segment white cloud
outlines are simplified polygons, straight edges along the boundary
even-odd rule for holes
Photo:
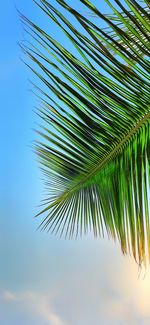
[[[1,298],[2,300],[7,302],[11,302],[16,300],[16,295],[15,294],[11,292],[6,290],[6,291],[3,292],[1,296]]]
[[[52,305],[52,299],[50,295],[45,295],[30,291],[22,292],[21,293],[17,292],[12,292],[8,290],[6,290],[0,295],[0,299],[5,303],[26,303],[26,308],[31,312],[37,316],[37,312],[49,325],[65,325],[65,324],[60,318],[53,310]]]
[[[6,306],[6,309],[10,308],[10,314],[13,310],[21,311],[22,315],[26,314],[33,325],[32,316],[39,319],[39,324],[56,325],[65,325],[69,324],[74,325],[93,325],[97,324],[110,325],[122,325],[131,324],[133,325],[150,324],[150,273],[143,278],[142,273],[139,279],[137,266],[127,258],[122,258],[120,264],[116,257],[110,267],[111,258],[109,263],[101,263],[100,268],[95,269],[95,263],[85,264],[83,268],[79,265],[79,269],[71,270],[70,275],[66,274],[61,282],[57,282],[57,286],[50,288],[45,285],[45,289],[46,295],[35,290],[27,291],[4,291],[0,297],[5,304],[15,304],[11,306]],[[59,293],[57,296],[55,292]],[[86,269],[86,272],[82,272]]]

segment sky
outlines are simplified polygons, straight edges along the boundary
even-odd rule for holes
[[[108,239],[94,239],[92,233],[78,240],[65,240],[37,230],[38,220],[34,219],[34,215],[39,211],[38,205],[43,197],[43,189],[42,178],[37,161],[32,149],[36,136],[33,130],[36,125],[36,118],[33,109],[36,102],[28,79],[36,80],[21,60],[22,54],[17,42],[24,41],[25,37],[22,26],[19,20],[16,7],[25,14],[43,26],[45,22],[44,17],[35,6],[31,0],[21,1],[6,0],[1,3],[1,17],[0,21],[1,41],[0,61],[1,69],[0,77],[1,87],[1,124],[0,133],[1,148],[0,171],[0,276],[0,324],[5,325],[97,325],[101,324],[106,325],[145,325],[150,324],[150,276],[149,271],[139,271],[138,267],[132,257],[122,255],[119,245]],[[51,34],[51,26],[46,21],[46,26]],[[57,38],[59,32],[53,30]],[[101,8],[105,11],[103,3]]]

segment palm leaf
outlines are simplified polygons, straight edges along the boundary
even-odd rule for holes
[[[127,32],[129,37],[130,37],[130,51],[139,56],[139,57],[145,54],[145,55],[149,55],[148,51],[144,48],[144,44],[148,43],[147,35],[148,36],[150,37],[149,23],[149,15],[150,11],[148,7],[144,8],[145,9],[146,9],[145,13],[143,14],[143,8],[139,6],[138,7],[140,14],[137,18],[134,11],[127,11],[127,10],[122,3],[119,3],[119,6],[122,11],[123,12],[119,12],[112,4],[109,0],[106,0],[106,1],[112,9],[114,13],[113,15],[106,15],[107,18],[112,21],[116,23],[123,31]],[[108,27],[107,30],[108,35],[110,36],[110,34],[114,41],[114,39],[126,49],[128,48],[129,49],[128,45],[120,38],[120,34]],[[147,33],[145,38],[145,31],[143,27],[144,22],[146,22]],[[130,4],[130,9],[134,8]],[[117,45],[116,44],[116,49],[118,49]],[[138,36],[140,35],[141,37]]]
[[[148,58],[150,51],[149,43],[150,33],[150,23],[148,1],[143,1],[142,6],[140,1],[126,0],[126,7],[118,0],[114,1],[116,6],[112,6],[111,1],[105,0],[113,12],[110,16],[104,15],[88,0],[80,0],[92,14],[97,16],[96,22],[92,15],[88,18],[63,0],[55,0],[56,6],[45,0],[36,1],[36,4],[65,34],[75,50],[70,50],[27,18],[22,16],[28,34],[32,35],[33,43],[22,47],[33,63],[30,67],[35,74],[45,85],[43,89],[35,86],[38,91],[41,104],[38,113],[44,122],[40,131],[41,139],[37,144],[36,148],[45,178],[48,195],[44,202],[45,206],[40,214],[45,214],[40,228],[62,233],[69,237],[85,233],[90,230],[96,235],[104,235],[106,231],[109,236],[119,240],[123,253],[131,252],[138,263],[145,262],[150,259],[150,205],[149,201],[150,191],[150,85],[149,78],[150,64]],[[102,20],[107,24],[109,28],[101,28]],[[76,24],[72,23],[70,17],[76,20]],[[121,14],[117,6],[121,9]]]

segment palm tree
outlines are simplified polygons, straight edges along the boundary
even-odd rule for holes
[[[22,16],[27,32],[33,37],[33,43],[23,48],[32,61],[31,69],[44,84],[43,88],[36,87],[41,103],[38,113],[44,122],[39,132],[41,140],[37,142],[36,148],[45,178],[45,182],[48,194],[44,202],[45,206],[40,214],[45,214],[40,227],[66,236],[81,235],[89,230],[93,231],[95,236],[104,235],[107,231],[108,236],[120,240],[121,248],[123,253],[131,252],[138,263],[146,262],[150,257],[150,112],[150,64],[149,60],[150,48],[150,19],[149,1],[127,0],[123,1],[115,0],[113,6],[112,1],[104,0],[110,7],[112,13],[105,15],[88,0],[80,0],[80,4],[85,4],[84,14],[64,0],[55,0],[56,5],[52,6],[51,1],[41,0],[34,0],[37,6],[64,32],[66,37],[72,44],[71,50],[52,36],[28,19]]]

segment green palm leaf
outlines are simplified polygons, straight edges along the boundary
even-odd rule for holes
[[[39,214],[46,213],[41,225],[42,229],[63,233],[70,237],[92,230],[95,235],[103,235],[106,231],[109,236],[120,241],[123,253],[131,252],[139,263],[148,260],[150,256],[150,226],[149,222],[150,212],[150,111],[150,63],[148,58],[150,51],[150,22],[148,1],[140,1],[126,0],[124,5],[118,0],[114,1],[116,6],[105,0],[113,12],[113,15],[104,15],[88,0],[80,0],[97,19],[81,14],[65,1],[61,0],[55,0],[56,6],[45,0],[36,1],[36,4],[65,34],[76,50],[73,52],[28,19],[22,16],[27,31],[33,38],[33,44],[23,48],[34,64],[30,67],[45,86],[42,90],[37,87],[41,101],[41,107],[37,112],[44,121],[40,134],[41,138],[36,147],[45,177],[48,196],[44,202],[45,206]],[[107,23],[108,28],[100,28],[102,22]],[[72,23],[68,16],[76,20],[76,24]]]

